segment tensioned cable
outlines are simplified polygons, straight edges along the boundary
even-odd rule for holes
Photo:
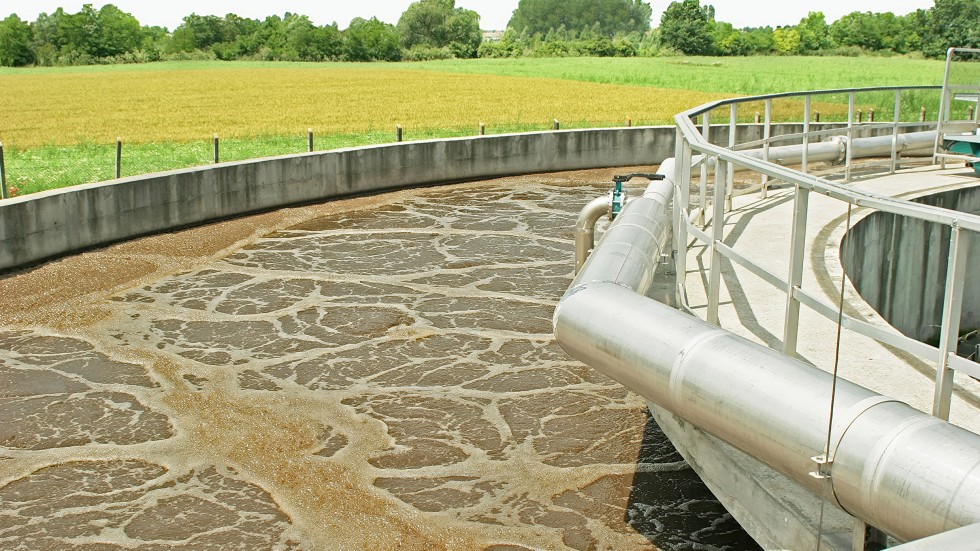
[[[827,434],[823,457],[824,461],[830,461],[830,447],[831,443],[836,390],[838,375],[843,316],[844,298],[846,281],[845,262],[846,247],[841,247],[840,257],[841,271],[841,278],[838,313],[834,363]],[[824,494],[821,503],[817,535],[816,548],[819,551],[820,547],[823,526],[825,505],[828,499]],[[850,229],[853,204],[848,203],[847,216],[843,235],[845,238]]]

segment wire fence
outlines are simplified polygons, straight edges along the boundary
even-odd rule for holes
[[[9,198],[62,187],[211,164],[342,148],[415,140],[482,135],[488,135],[488,125],[482,122],[471,127],[422,129],[410,129],[397,124],[392,131],[381,130],[347,134],[325,132],[319,135],[310,127],[303,134],[223,138],[217,132],[209,139],[180,143],[128,143],[121,136],[112,143],[88,143],[66,146],[43,146],[19,151],[14,144],[0,142],[0,197]],[[502,125],[493,129],[498,134],[517,132],[559,130],[562,126],[556,118],[547,123]],[[568,127],[587,128],[605,126],[615,127],[617,123],[598,124],[593,121],[577,121]],[[632,127],[633,119],[627,116],[620,124]]]

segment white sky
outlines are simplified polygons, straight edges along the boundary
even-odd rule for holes
[[[23,20],[33,21],[41,11],[50,13],[61,7],[71,13],[77,12],[84,3],[91,3],[97,9],[106,3],[113,3],[121,9],[132,14],[144,25],[158,25],[173,30],[185,15],[196,13],[200,15],[234,13],[240,16],[260,19],[273,14],[281,15],[288,12],[308,15],[315,24],[322,25],[336,21],[343,30],[354,17],[375,17],[394,24],[412,0],[360,0],[356,2],[329,0],[278,0],[274,2],[254,0],[116,0],[109,2],[98,0],[0,0],[0,19],[14,12]],[[759,0],[750,2],[733,0],[702,0],[702,5],[711,4],[716,8],[716,20],[732,23],[736,27],[795,24],[810,11],[822,11],[831,22],[852,11],[891,12],[900,15],[933,6],[933,0],[824,0],[820,2],[795,2],[791,0]],[[481,15],[481,27],[486,30],[503,29],[517,5],[517,0],[457,0],[457,6],[474,10]],[[649,2],[653,9],[652,27],[658,26],[661,14],[670,2],[666,0],[654,0]]]

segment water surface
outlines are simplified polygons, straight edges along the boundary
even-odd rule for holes
[[[269,223],[275,232],[257,231],[247,219],[104,249],[0,280],[6,306],[0,341],[0,547],[32,549],[224,549],[441,548],[470,549],[745,549],[752,545],[651,422],[642,399],[565,355],[552,338],[551,319],[555,304],[572,279],[572,225],[581,205],[609,188],[610,170],[506,179],[350,201],[328,208],[306,208]]]

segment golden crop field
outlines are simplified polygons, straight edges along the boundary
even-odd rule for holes
[[[116,136],[124,141],[121,171],[124,176],[211,163],[211,134],[221,135],[221,160],[237,160],[306,151],[306,128],[314,129],[317,150],[394,141],[396,124],[404,128],[405,139],[474,135],[482,121],[489,133],[548,129],[555,118],[566,128],[621,126],[628,116],[634,125],[671,124],[676,113],[728,95],[713,91],[665,89],[647,85],[600,83],[559,78],[471,74],[428,70],[412,64],[299,64],[277,63],[170,62],[157,64],[25,69],[0,69],[0,141],[5,146],[7,178],[15,195],[113,178]],[[774,120],[801,120],[802,101],[781,100],[774,102]],[[846,114],[846,98],[842,104],[813,104],[824,116]],[[740,107],[739,120],[749,121],[761,105]],[[728,122],[726,107],[711,115],[714,125]],[[664,69],[650,66],[649,75]]]
[[[90,142],[109,143],[119,136],[129,143],[205,140],[215,131],[228,138],[303,133],[309,126],[319,133],[351,133],[393,128],[398,123],[407,129],[474,128],[483,121],[492,132],[494,127],[545,124],[555,118],[570,126],[622,124],[628,116],[636,123],[666,123],[678,111],[724,96],[711,93],[538,78],[452,74],[391,68],[384,66],[325,65],[320,67],[282,68],[235,68],[59,73],[17,73],[0,75],[4,99],[0,104],[0,140],[23,150],[42,145],[67,145]]]

